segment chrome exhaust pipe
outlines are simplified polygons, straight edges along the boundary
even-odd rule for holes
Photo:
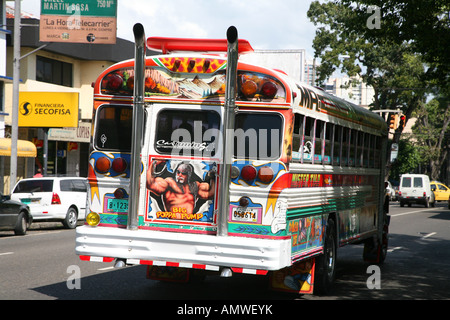
[[[122,268],[126,266],[126,263],[124,259],[116,259],[116,261],[114,265],[114,268]]]
[[[220,174],[221,181],[220,185],[221,195],[219,198],[219,211],[217,235],[220,236],[228,236],[228,222],[229,200],[230,175],[231,167],[231,161],[233,154],[235,115],[235,107],[237,76],[238,54],[238,33],[236,27],[230,26],[227,31],[227,56],[226,79],[226,84],[224,108],[224,121],[222,137],[223,163],[221,167]]]
[[[141,153],[143,141],[144,123],[144,99],[145,67],[146,54],[145,33],[142,24],[138,23],[133,26],[133,31],[135,39],[135,53],[134,76],[133,114],[132,115],[133,119],[132,128],[131,158],[129,203],[128,214],[127,229],[134,230],[138,229],[138,220],[139,188],[141,169]]]
[[[233,273],[231,269],[227,267],[222,269],[221,270],[220,277],[232,277]]]

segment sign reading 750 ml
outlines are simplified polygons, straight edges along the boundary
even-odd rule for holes
[[[40,41],[45,42],[93,43],[96,44],[115,44],[116,40],[116,30],[117,0],[41,0],[40,35]]]

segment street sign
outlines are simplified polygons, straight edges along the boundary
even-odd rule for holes
[[[390,160],[391,162],[395,161],[398,156],[399,145],[396,143],[392,143],[391,148]]]
[[[41,0],[40,33],[40,42],[47,42],[87,43],[99,44],[116,44],[117,16],[117,0]]]

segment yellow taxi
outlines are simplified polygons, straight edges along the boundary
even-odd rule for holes
[[[433,192],[435,196],[435,200],[438,201],[449,201],[450,193],[450,188],[445,185],[444,184],[437,181],[433,181],[431,182],[430,183],[431,189]]]

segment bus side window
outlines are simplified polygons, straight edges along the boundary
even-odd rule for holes
[[[362,131],[358,131],[357,142],[356,162],[356,164],[357,167],[362,167],[363,165],[363,157],[364,139],[364,134]]]
[[[294,121],[293,141],[292,146],[293,144],[293,160],[296,161],[301,159],[300,147],[301,147],[303,132],[303,122],[304,116],[300,114],[295,114]]]
[[[331,164],[331,160],[333,152],[333,141],[334,129],[335,125],[331,123],[325,123],[325,140],[324,142],[325,144],[323,158],[322,164]]]
[[[350,141],[349,160],[348,165],[351,166],[355,166],[356,149],[357,141],[357,131],[353,129],[351,129],[350,132]]]
[[[374,164],[376,169],[380,168],[381,162],[381,139],[377,136],[375,136],[375,160]]]
[[[348,164],[349,153],[350,135],[350,129],[343,126],[342,150],[342,154],[341,152],[342,157],[341,162],[341,166],[347,166]]]
[[[323,153],[322,153],[324,142],[324,136],[325,124],[324,122],[320,120],[316,120],[315,123],[315,131],[314,152],[314,159],[313,163],[319,164],[322,163],[323,159]]]
[[[340,163],[342,156],[341,151],[342,151],[341,147],[342,147],[343,128],[339,125],[335,125],[334,135],[333,152],[333,165],[338,165],[342,164]]]
[[[365,168],[369,167],[369,161],[370,143],[370,137],[371,135],[367,133],[364,134],[363,154],[363,164],[362,164]]]
[[[315,119],[309,117],[305,117],[305,121],[303,137],[302,142],[303,140],[303,144],[301,147],[302,158],[303,162],[311,162],[312,160],[314,149],[313,150],[314,142],[314,127]]]
[[[369,163],[369,168],[374,168],[375,162],[375,151],[376,153],[375,146],[375,137],[374,135],[370,135],[369,154],[369,159],[368,157]]]

